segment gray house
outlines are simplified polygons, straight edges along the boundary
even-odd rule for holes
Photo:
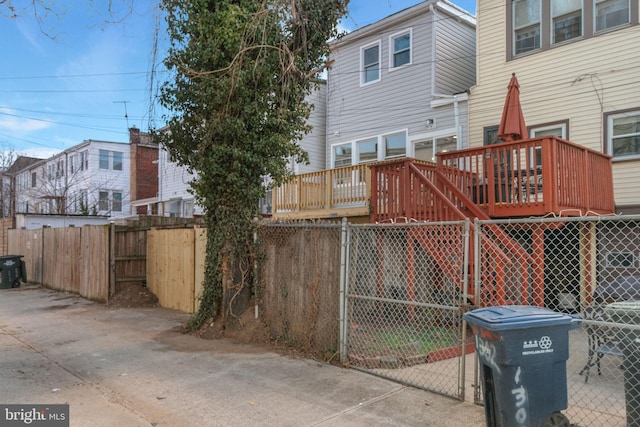
[[[428,0],[350,33],[332,44],[331,59],[333,63],[328,73],[327,102],[327,168],[333,168],[405,156],[431,161],[437,152],[467,147],[467,91],[475,82],[475,18],[467,12],[447,1]]]
[[[284,219],[351,217],[355,220],[366,220],[370,213],[371,187],[371,173],[368,167],[371,163],[405,157],[435,162],[435,153],[469,147],[467,92],[476,82],[476,56],[475,17],[446,0],[427,0],[347,34],[332,43],[326,87],[326,137],[323,145],[302,145],[309,153],[313,163],[318,148],[323,149],[324,166],[308,170],[296,170],[296,179],[275,189],[273,197],[273,217]]]

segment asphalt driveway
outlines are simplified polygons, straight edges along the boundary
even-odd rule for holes
[[[267,348],[234,343],[226,339],[204,340],[180,333],[176,328],[188,318],[186,314],[160,308],[113,308],[72,295],[30,285],[21,288],[0,290],[0,404],[70,404],[70,426],[428,426],[484,426],[484,415],[481,407],[401,385],[360,372],[303,359],[280,355]]]

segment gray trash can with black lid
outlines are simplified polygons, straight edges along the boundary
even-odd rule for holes
[[[21,281],[26,282],[26,270],[24,261],[22,260],[23,256],[19,255],[8,255],[4,256],[0,256],[0,289],[15,288],[20,286]]]
[[[620,345],[623,355],[623,361],[625,393],[627,427],[640,427],[640,328],[640,301],[620,301],[609,304],[604,307],[604,311],[612,322],[621,324],[617,330],[616,337]],[[628,324],[630,327],[623,326]]]
[[[464,314],[464,318],[471,326],[480,363],[487,426],[505,427],[520,426],[570,426],[569,420],[560,412],[568,406],[566,364],[569,355],[568,342],[568,330],[579,326],[576,318],[544,308],[531,306],[498,306],[477,309]]]

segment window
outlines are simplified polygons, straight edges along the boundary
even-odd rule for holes
[[[123,163],[123,156],[121,152],[113,152],[113,170],[115,170],[122,171]]]
[[[31,175],[31,186],[32,188],[37,186],[37,176],[36,172],[32,172]]]
[[[112,211],[117,212],[121,212],[122,210],[122,193],[120,192],[113,192]]]
[[[640,111],[631,111],[627,113],[612,114],[607,117],[607,151],[614,159],[629,158],[640,158]]]
[[[56,172],[56,178],[59,178],[64,176],[64,162],[65,161],[61,160],[57,163]]]
[[[111,151],[103,150],[99,150],[99,169],[110,169],[120,171],[122,171],[123,165],[123,154],[120,152]]]
[[[100,191],[99,193],[98,206],[98,210],[101,211],[108,211],[109,209],[109,202],[108,197],[109,199],[109,193],[106,191]]]
[[[75,173],[75,169],[76,155],[72,155],[69,159],[68,163],[70,175]]]
[[[540,48],[541,44],[541,15],[540,0],[517,0],[513,2],[514,44],[514,53],[517,55]]]
[[[411,31],[395,35],[390,36],[390,51],[392,54],[390,57],[390,69],[398,68],[411,63]]]
[[[634,266],[634,254],[630,252],[625,252],[613,253],[607,253],[607,267],[617,267],[628,268]]]
[[[517,56],[538,50],[543,51],[564,43],[577,41],[596,36],[600,33],[614,29],[623,28],[627,25],[638,25],[639,6],[637,0],[511,0],[506,3],[508,8],[507,17],[507,60],[512,59]]]
[[[102,169],[109,169],[109,151],[105,150],[99,150],[99,168]]]
[[[495,125],[497,126],[493,126],[485,127],[483,130],[483,145],[489,145],[496,144],[501,142],[498,136],[498,132],[499,126]]]
[[[370,139],[357,142],[358,156],[358,163],[373,161],[377,160],[378,157],[377,152],[378,142],[377,138],[372,138],[374,139]]]
[[[601,31],[628,23],[630,22],[630,0],[595,0],[594,10],[595,24],[595,31]]]
[[[436,153],[452,151],[457,149],[457,139],[455,135],[450,135],[448,136],[436,137],[421,141],[415,142],[415,158],[421,160],[432,162],[436,162]]]
[[[404,156],[406,153],[406,133],[401,133],[384,136],[385,150],[385,158]]]
[[[583,15],[582,6],[583,0],[552,0],[551,5],[552,33],[552,43],[558,43],[578,37],[582,36],[582,25]]]
[[[567,140],[567,122],[563,122],[561,123],[556,123],[547,125],[543,125],[535,127],[531,127],[529,131],[530,138],[549,136],[556,136]],[[529,164],[530,167],[538,166],[542,164],[542,156],[541,147],[532,148],[530,163],[536,162],[533,164]],[[533,157],[534,153],[536,157]]]
[[[361,52],[362,62],[362,76],[361,83],[366,84],[378,81],[380,80],[380,44],[376,43],[375,45],[363,48]]]
[[[334,146],[334,167],[338,168],[339,167],[350,166],[352,163],[352,148],[350,143],[348,144],[343,144]]]
[[[87,151],[84,151],[80,152],[80,164],[79,169],[82,170],[88,170],[88,158]]]

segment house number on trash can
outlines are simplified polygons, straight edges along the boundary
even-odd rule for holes
[[[517,423],[523,425],[527,419],[526,405],[527,399],[527,390],[523,385],[519,385],[520,381],[521,367],[517,367],[516,373],[514,377],[514,381],[516,385],[511,391],[511,392],[514,397],[515,401],[515,406],[517,409],[515,417]]]
[[[550,347],[552,347],[552,341],[549,336],[544,336],[537,340],[531,341],[527,341],[523,342],[523,348],[522,355],[527,355],[549,353],[553,353],[554,349]]]

